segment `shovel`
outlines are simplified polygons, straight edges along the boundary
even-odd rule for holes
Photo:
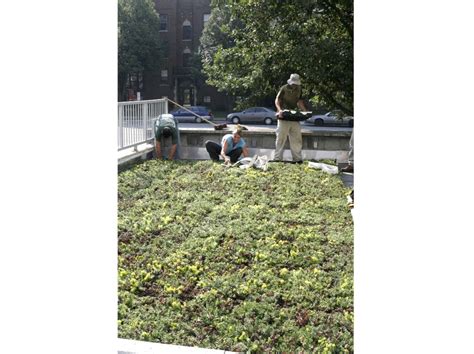
[[[222,130],[226,128],[227,128],[227,124],[216,124],[188,109],[175,102],[168,98],[166,98],[168,101],[185,110],[200,118],[201,119],[210,124],[213,125],[215,130]]]

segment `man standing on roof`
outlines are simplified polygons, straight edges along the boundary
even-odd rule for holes
[[[178,121],[173,115],[169,114],[161,114],[155,123],[155,144],[157,160],[162,158],[162,153],[163,143],[164,139],[171,137],[171,147],[168,154],[168,160],[173,160],[176,154],[178,143],[179,145],[179,132]]]
[[[235,163],[242,154],[244,158],[248,156],[248,149],[245,140],[241,137],[242,133],[242,129],[237,128],[230,134],[224,135],[222,139],[221,144],[216,143],[210,140],[206,141],[205,146],[208,153],[210,157],[213,161],[218,162],[221,156],[224,160],[225,164]]]
[[[274,157],[274,161],[282,161],[285,143],[288,137],[292,156],[293,162],[302,163],[302,156],[301,152],[302,148],[302,139],[301,126],[299,121],[293,121],[283,120],[283,109],[295,110],[298,108],[303,111],[307,111],[302,97],[301,82],[299,74],[291,74],[289,79],[287,80],[287,84],[281,87],[275,99],[275,104],[277,112],[276,147]]]
[[[354,173],[354,129],[351,134],[350,140],[349,143],[348,165],[340,170],[343,172]]]

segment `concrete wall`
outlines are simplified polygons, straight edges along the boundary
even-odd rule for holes
[[[339,161],[343,161],[347,160],[351,131],[332,130],[316,131],[307,130],[302,128],[303,144],[303,149],[302,151],[303,159],[308,160],[335,159]],[[205,141],[210,140],[220,143],[222,137],[231,131],[218,131],[211,128],[180,128],[180,158],[185,159],[210,159],[205,147]],[[249,147],[249,155],[266,155],[269,159],[273,159],[276,135],[275,134],[275,128],[265,128],[249,127],[249,130],[244,132],[243,137],[246,141]],[[283,160],[292,160],[288,141],[284,149],[286,149],[283,156]]]

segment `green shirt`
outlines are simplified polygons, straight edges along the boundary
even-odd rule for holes
[[[299,85],[295,85],[293,89],[287,84],[283,86],[282,86],[279,91],[276,97],[276,98],[281,100],[281,108],[284,109],[297,109],[297,103],[301,98],[302,100],[301,93],[301,86]]]
[[[161,140],[163,128],[168,127],[170,127],[172,135],[171,136],[172,140],[172,144],[177,144],[178,140],[178,133],[177,124],[174,117],[170,114],[163,114],[159,119],[157,122],[157,127],[155,136],[157,140]]]

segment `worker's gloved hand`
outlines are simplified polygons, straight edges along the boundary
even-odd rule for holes
[[[230,165],[231,163],[231,162],[230,158],[226,156],[224,159],[224,164],[226,165]]]

